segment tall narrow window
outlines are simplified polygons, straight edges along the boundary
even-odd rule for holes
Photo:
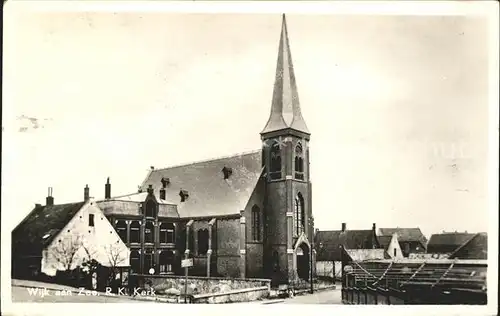
[[[173,251],[164,250],[159,254],[159,259],[160,273],[171,273],[172,271],[173,264],[174,260],[174,256],[172,252]]]
[[[197,233],[198,237],[198,254],[200,255],[204,255],[208,252],[209,242],[209,233],[207,229],[201,229],[200,231],[199,229]]]
[[[280,179],[281,177],[281,154],[280,145],[276,142],[274,142],[271,148],[271,154],[270,152],[271,158],[270,156],[271,161],[270,166],[270,178],[273,179]]]
[[[136,250],[132,250],[130,253],[130,264],[132,272],[133,273],[139,273],[140,265],[140,255],[138,251]]]
[[[154,268],[153,251],[154,250],[146,249],[144,255],[144,272],[145,274],[149,274],[149,270],[152,268]]]
[[[295,149],[295,159],[294,163],[295,179],[304,180],[304,164],[303,151],[302,144],[298,143]]]
[[[89,225],[90,227],[94,227],[94,214],[89,214]]]
[[[173,223],[162,223],[160,227],[160,243],[174,243],[175,228]]]
[[[156,204],[153,200],[149,200],[146,204],[146,217],[154,218],[156,215]]]
[[[127,226],[126,222],[122,220],[118,220],[118,221],[116,224],[116,230],[121,239],[124,243],[126,243],[128,242],[127,237]]]
[[[147,243],[153,243],[154,233],[154,225],[151,221],[147,221],[145,227],[144,235],[146,244]]]
[[[305,218],[304,201],[302,196],[300,193],[296,196],[295,200],[294,211],[294,235],[297,236],[304,232],[305,222]]]
[[[261,229],[260,224],[260,210],[258,206],[256,205],[255,204],[252,208],[252,239],[255,241],[260,241],[260,233]]]
[[[140,223],[137,221],[133,221],[130,226],[130,243],[140,243]]]

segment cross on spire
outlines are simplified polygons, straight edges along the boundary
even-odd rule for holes
[[[277,62],[276,73],[273,94],[270,117],[266,125],[261,134],[264,134],[276,131],[290,128],[308,134],[310,133],[303,118],[301,112],[293,66],[289,42],[285,14],[282,15],[282,24]]]

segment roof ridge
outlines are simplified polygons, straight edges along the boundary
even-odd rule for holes
[[[161,168],[152,170],[153,171],[158,171],[175,168],[184,167],[197,164],[206,162],[210,162],[220,160],[234,157],[239,156],[247,155],[260,152],[262,150],[260,149],[256,149],[256,150],[241,152],[236,154],[220,156],[215,158],[203,159],[204,160],[193,161],[188,163],[184,163]]]

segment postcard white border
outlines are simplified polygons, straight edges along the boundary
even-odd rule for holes
[[[113,1],[8,1],[4,6],[4,18],[23,10],[52,11],[85,11],[144,12],[159,11],[177,13],[229,13],[312,14],[401,15],[475,15],[487,17],[490,21],[490,43],[489,152],[489,212],[490,219],[488,252],[491,254],[488,260],[488,306],[396,306],[328,305],[260,305],[256,304],[196,305],[184,305],[145,303],[115,304],[89,303],[82,304],[74,303],[60,304],[11,303],[10,268],[10,250],[11,228],[2,226],[1,286],[3,311],[7,315],[32,315],[45,314],[88,315],[89,312],[109,315],[118,314],[122,315],[148,312],[161,314],[170,313],[234,313],[240,315],[244,314],[289,312],[293,314],[304,312],[310,315],[318,313],[353,314],[360,315],[366,313],[371,315],[379,311],[385,315],[393,314],[418,315],[495,315],[497,306],[498,270],[497,256],[498,252],[498,141],[499,122],[498,71],[499,67],[498,56],[499,51],[498,6],[497,1],[459,2],[450,1],[400,2],[389,1],[319,2],[269,2],[259,1],[251,2],[209,1],[205,2],[177,1],[129,1],[125,2]]]

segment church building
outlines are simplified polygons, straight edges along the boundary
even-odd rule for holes
[[[132,273],[183,274],[180,261],[185,258],[193,258],[194,265],[190,270],[189,275],[249,278],[269,278],[280,284],[310,279],[315,265],[315,255],[312,244],[314,233],[314,221],[312,216],[309,153],[310,133],[301,112],[289,43],[285,16],[283,15],[274,87],[269,118],[260,134],[262,145],[261,149],[251,152],[199,162],[159,169],[151,167],[138,191],[132,194],[112,198],[109,178],[105,186],[105,198],[95,202],[130,250],[130,265]]]

